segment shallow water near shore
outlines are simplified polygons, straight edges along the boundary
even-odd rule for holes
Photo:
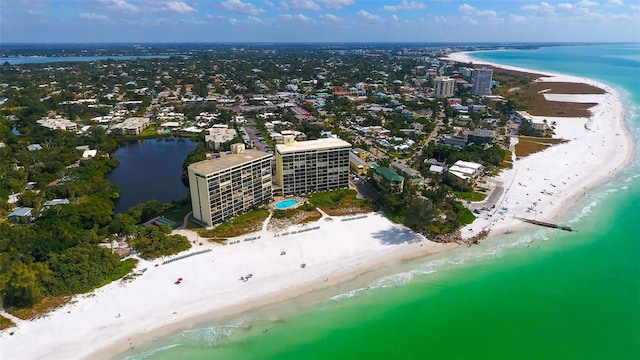
[[[497,359],[529,358],[580,359],[638,359],[640,348],[640,239],[637,228],[640,218],[640,170],[638,154],[640,87],[636,80],[640,70],[640,45],[606,45],[544,48],[539,50],[478,53],[480,59],[503,64],[564,73],[597,79],[621,90],[626,108],[627,122],[634,137],[635,157],[629,168],[607,183],[587,193],[560,219],[578,231],[571,233],[548,229],[534,228],[523,233],[495,236],[474,247],[460,249],[396,266],[379,277],[328,292],[325,300],[310,307],[299,300],[284,302],[280,307],[242,315],[228,321],[209,324],[161,339],[126,355],[131,359],[298,359],[374,358]]]

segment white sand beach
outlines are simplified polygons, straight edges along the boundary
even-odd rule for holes
[[[533,118],[546,119],[549,124],[556,121],[555,138],[562,138],[570,141],[514,161],[514,168],[502,172],[492,181],[502,186],[504,190],[498,200],[495,208],[489,211],[483,211],[476,221],[462,229],[462,236],[467,237],[473,236],[485,228],[489,228],[493,234],[509,231],[522,224],[518,217],[550,222],[557,222],[564,212],[590,189],[600,184],[623,169],[631,160],[633,155],[631,138],[626,129],[624,122],[624,108],[618,92],[609,86],[590,79],[507,66],[474,60],[465,53],[453,53],[448,56],[448,60],[467,63],[484,64],[511,70],[545,75],[537,81],[551,82],[584,83],[606,90],[606,94],[543,94],[548,101],[557,101],[599,104],[590,109],[592,115],[588,118],[579,118],[536,116]],[[517,138],[512,138],[511,144],[515,145]]]
[[[372,213],[365,218],[344,221],[339,217],[325,217],[305,227],[316,229],[279,237],[266,230],[238,238],[239,243],[225,246],[201,241],[193,231],[176,230],[197,243],[187,253],[207,249],[211,251],[162,265],[162,260],[139,263],[137,270],[147,269],[132,280],[115,282],[88,294],[77,296],[72,302],[42,318],[31,321],[20,321],[17,326],[0,333],[0,358],[5,359],[53,359],[108,358],[152,339],[193,325],[201,317],[213,317],[239,313],[353,279],[359,275],[386,265],[455,248],[457,244],[439,244],[431,242],[402,226],[393,223],[380,214]],[[513,216],[552,221],[563,213],[576,198],[623,168],[631,157],[631,144],[624,127],[622,102],[614,89],[590,80],[561,75],[550,74],[541,81],[579,82],[595,85],[608,91],[603,95],[552,95],[555,99],[598,102],[590,118],[545,118],[557,122],[556,136],[570,141],[514,162],[514,168],[503,172],[495,180],[505,187],[496,207],[462,230],[464,237],[476,234],[484,228],[490,228],[494,234],[510,230],[522,223]],[[471,60],[463,54],[451,54],[450,59],[467,62]],[[243,241],[248,237],[258,237],[255,241]],[[253,274],[246,282],[240,278]],[[295,227],[287,230],[297,232],[301,228]],[[175,283],[178,278],[184,279],[179,285]]]
[[[457,244],[439,244],[432,242],[402,226],[392,223],[380,214],[372,213],[365,217],[348,221],[326,216],[304,227],[291,227],[287,232],[297,231],[304,228],[320,228],[293,234],[276,236],[267,230],[237,238],[238,243],[226,246],[205,242],[201,245],[196,233],[188,230],[175,230],[197,243],[187,253],[207,249],[213,250],[163,265],[161,260],[140,263],[138,269],[148,269],[131,281],[117,281],[90,294],[79,296],[71,303],[40,319],[22,322],[13,331],[13,336],[7,330],[0,335],[1,359],[53,359],[108,358],[151,339],[185,328],[202,316],[212,317],[245,312],[257,306],[276,302],[352,279],[365,272],[374,270],[383,265],[442,251],[453,248]],[[243,240],[258,235],[259,239],[248,241]],[[253,274],[246,282],[240,278]],[[175,283],[178,278],[184,279],[179,285]]]

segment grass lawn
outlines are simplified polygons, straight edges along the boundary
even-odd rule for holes
[[[464,225],[467,225],[472,223],[475,221],[476,217],[470,210],[465,208],[460,214],[460,223]]]
[[[486,194],[484,194],[476,192],[466,192],[454,191],[455,195],[461,199],[467,201],[475,202],[484,200],[486,198]]]
[[[158,215],[164,217],[168,219],[182,224],[183,220],[187,213],[189,213],[192,209],[191,204],[181,205],[183,206],[177,205],[170,209],[168,209]]]

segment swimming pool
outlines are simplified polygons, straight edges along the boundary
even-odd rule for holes
[[[290,208],[295,206],[299,203],[298,200],[294,199],[287,199],[289,200],[284,200],[279,202],[275,204],[275,208],[279,210],[282,210]]]

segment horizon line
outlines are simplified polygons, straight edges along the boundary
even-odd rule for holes
[[[120,42],[116,41],[88,42],[48,42],[44,41],[40,42],[33,41],[15,42],[0,42],[0,47],[4,45],[32,45],[37,44],[60,45],[95,44],[117,44],[128,45],[151,44],[252,44],[256,45],[283,44],[450,44],[463,45],[486,44],[496,45],[497,44],[599,44],[640,44],[640,42],[628,41],[601,41],[597,42],[589,41],[561,41],[557,42],[551,41],[524,41],[520,42],[516,41],[479,41],[475,42],[453,41],[351,41],[272,41],[268,42],[260,41],[169,41],[165,42],[157,41],[146,41],[136,42],[132,41]]]

